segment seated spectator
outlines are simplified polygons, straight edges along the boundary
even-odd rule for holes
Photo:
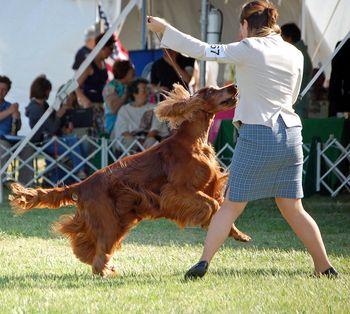
[[[29,104],[26,108],[26,114],[29,119],[30,126],[32,129],[49,107],[47,100],[51,91],[52,86],[50,81],[44,76],[39,76],[32,82],[30,90],[30,96],[31,100]],[[73,135],[69,135],[61,136],[61,119],[67,110],[67,107],[64,103],[57,112],[53,112],[42,125],[32,138],[32,143],[40,144],[52,138],[52,136],[60,136],[60,140],[66,143],[70,147],[77,143],[77,137]],[[80,164],[83,160],[80,148],[79,145],[74,148],[75,153],[69,153],[68,157],[74,169],[76,168],[77,175],[80,179],[84,179],[86,175],[81,165]],[[54,142],[45,149],[46,153],[54,157],[62,155],[66,151],[65,147]]]
[[[6,76],[0,76],[0,156],[1,168],[7,161],[10,158],[11,154],[7,154],[12,145],[18,142],[21,138],[16,136],[21,126],[21,117],[18,108],[18,103],[14,103],[12,104],[5,100],[5,98],[11,87],[12,83],[10,79]],[[33,178],[33,160],[26,162],[33,155],[33,149],[29,146],[25,146],[19,155],[20,159],[26,163],[24,164],[20,163],[19,168],[19,174],[18,181],[26,186]]]
[[[61,120],[62,134],[73,134],[79,136],[77,137],[81,137],[84,135],[91,135],[91,129],[93,125],[93,115],[92,108],[83,108],[79,105],[77,101],[76,95],[73,91],[73,93],[69,94],[67,98],[62,104],[66,109],[65,113]]]
[[[324,87],[325,79],[325,74],[323,71],[318,78],[314,83],[310,90],[310,104],[308,116],[310,118],[324,118],[328,117],[328,110],[329,106],[328,95],[328,89]],[[315,68],[312,73],[312,77],[317,73],[319,69]]]
[[[106,84],[103,90],[104,108],[105,118],[104,116],[105,130],[109,135],[111,133],[115,124],[117,118],[117,114],[121,106],[127,103],[128,99],[127,88],[127,84],[134,78],[135,72],[133,64],[128,60],[116,60],[113,66],[112,71],[115,78]]]
[[[80,86],[76,91],[78,102],[83,108],[93,108],[93,116],[94,124],[93,128],[94,132],[94,136],[98,136],[99,134],[104,132],[104,118],[103,99],[102,92],[108,78],[108,75],[105,61],[113,52],[115,43],[113,37],[110,37],[103,48],[102,48],[88,67],[82,74],[79,79],[78,82]],[[96,38],[96,45],[101,40],[104,35],[103,33]]]
[[[120,139],[121,142],[127,149],[135,139],[139,140],[145,148],[149,148],[168,135],[169,133],[167,126],[159,121],[153,113],[155,106],[148,102],[148,81],[142,78],[140,78],[131,82],[127,89],[130,96],[131,102],[121,107],[119,111],[117,120],[113,130],[113,137]],[[131,149],[137,150],[137,146]]]
[[[163,48],[163,57],[154,62],[151,69],[151,83],[160,93],[164,91],[169,91],[173,89],[173,84],[178,83],[182,85],[187,89],[190,81],[193,74],[194,63],[194,59],[186,57],[177,52],[170,49]]]

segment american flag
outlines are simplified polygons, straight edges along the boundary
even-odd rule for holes
[[[109,77],[109,79],[113,79],[112,67],[116,59],[128,60],[129,58],[128,50],[123,46],[116,33],[114,33],[115,43],[115,47],[112,55],[105,61]],[[98,11],[99,19],[104,22],[104,31],[106,31],[109,29],[110,25],[108,18],[104,10],[103,9],[101,2],[99,2],[98,5]]]

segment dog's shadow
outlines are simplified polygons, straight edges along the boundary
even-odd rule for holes
[[[175,273],[164,274],[157,276],[151,273],[128,272],[127,274],[120,274],[116,276],[104,278],[93,274],[88,270],[85,272],[81,271],[77,272],[64,274],[60,273],[31,273],[20,275],[10,275],[0,276],[0,289],[29,289],[34,288],[45,289],[55,287],[55,289],[75,289],[84,287],[105,288],[116,288],[136,283],[141,286],[144,285],[157,285],[162,282],[167,283],[169,279],[174,280],[177,278],[181,280],[183,274],[179,272]]]

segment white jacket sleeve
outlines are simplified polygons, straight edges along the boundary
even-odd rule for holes
[[[233,63],[238,64],[242,62],[248,53],[246,41],[237,42],[229,44],[209,44],[201,41],[189,35],[182,33],[171,25],[167,25],[160,45],[164,48],[168,48],[179,52],[196,59],[210,61],[217,61],[221,63]]]

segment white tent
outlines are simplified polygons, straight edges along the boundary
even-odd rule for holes
[[[9,76],[14,84],[7,98],[10,102],[19,102],[23,117],[25,107],[29,101],[29,90],[32,80],[40,74],[46,74],[53,84],[53,90],[50,100],[52,101],[58,87],[72,77],[73,73],[71,69],[74,55],[78,48],[83,45],[83,34],[86,28],[93,24],[96,18],[96,0],[14,0],[8,1],[0,0],[1,7],[0,16],[1,25],[0,32],[0,74]],[[321,9],[319,0],[274,0],[280,13],[279,24],[294,22],[298,24],[303,31],[303,37],[309,48],[311,57],[317,49],[314,60],[314,65],[325,61],[334,49],[336,43],[344,37],[350,29],[350,0],[323,0]],[[200,38],[200,16],[201,0],[179,0],[175,1],[165,0],[143,0],[147,5],[147,14],[158,15],[164,17],[175,26],[182,30]],[[224,22],[222,38],[222,42],[226,43],[236,39],[238,31],[238,17],[241,5],[246,1],[240,0],[211,0],[212,4],[223,12]],[[120,38],[126,48],[130,50],[136,50],[141,48],[141,35],[142,15],[140,10],[134,9],[128,17],[121,32]],[[120,1],[104,0],[102,3],[111,20],[118,14]],[[27,120],[23,118],[24,126],[21,134],[26,134],[28,130]],[[149,39],[149,44],[156,48],[157,41],[155,37]],[[128,1],[124,0],[120,2],[123,8]]]

